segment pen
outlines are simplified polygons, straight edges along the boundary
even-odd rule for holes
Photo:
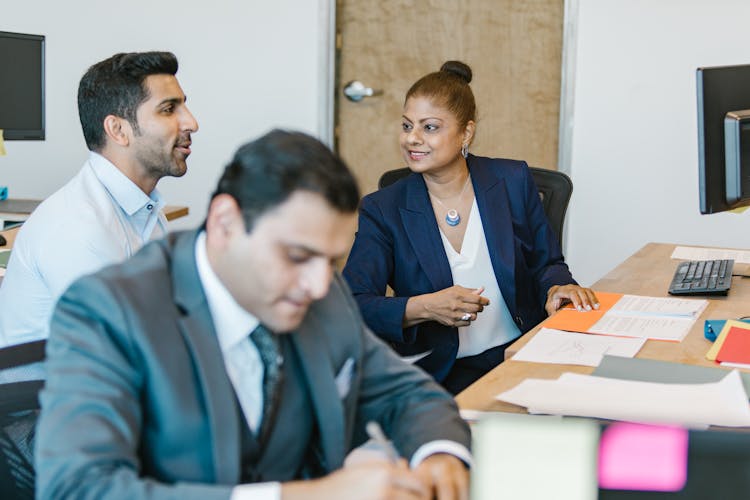
[[[382,430],[381,426],[375,421],[369,421],[366,425],[366,431],[369,437],[381,447],[391,462],[395,464],[399,461],[399,454],[391,442],[387,438]]]

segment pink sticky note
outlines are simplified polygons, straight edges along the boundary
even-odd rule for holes
[[[599,484],[601,488],[610,489],[649,491],[680,491],[684,486],[687,479],[688,449],[688,431],[682,428],[667,426],[658,426],[619,422],[606,427],[600,440],[599,453]]]

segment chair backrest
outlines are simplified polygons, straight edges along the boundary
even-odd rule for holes
[[[567,209],[573,188],[572,182],[566,174],[558,171],[532,167],[528,167],[538,189],[540,198],[546,215],[550,224],[562,248],[563,225]],[[378,188],[383,188],[409,175],[411,171],[407,167],[386,171],[379,179]]]
[[[540,168],[533,167],[529,167],[533,178],[538,190],[545,214],[546,214],[551,227],[556,236],[561,247],[562,247],[563,232],[563,226],[567,209],[572,193],[573,187],[572,182],[568,176],[562,172]]]
[[[33,447],[36,422],[40,407],[37,395],[45,383],[41,380],[0,383],[0,498],[34,499],[35,474],[33,467]],[[0,371],[44,360],[46,340],[41,340],[0,349]]]
[[[387,171],[382,174],[378,182],[378,188],[381,189],[409,175],[411,172],[409,168],[403,167],[405,168],[401,168]]]

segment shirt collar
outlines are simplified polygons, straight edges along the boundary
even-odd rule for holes
[[[210,312],[222,352],[225,353],[239,342],[245,340],[249,334],[258,326],[259,320],[253,315],[248,312],[237,303],[212,269],[207,256],[205,231],[201,231],[196,240],[195,255],[199,278],[206,296]]]
[[[155,204],[160,210],[164,203],[161,195],[156,188],[148,195],[144,193],[141,189],[111,162],[101,155],[95,152],[91,151],[89,157],[89,163],[98,179],[107,190],[119,206],[130,216],[131,216],[148,204]]]

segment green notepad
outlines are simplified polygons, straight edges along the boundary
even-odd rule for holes
[[[0,267],[3,268],[7,267],[7,264],[10,256],[11,250],[0,250]]]
[[[557,417],[506,414],[496,414],[479,420],[472,429],[474,463],[471,478],[471,500],[493,500],[499,497],[498,490],[502,490],[503,498],[574,500],[595,500],[597,496],[597,450],[600,433],[599,425],[594,420],[573,418],[561,419]]]

